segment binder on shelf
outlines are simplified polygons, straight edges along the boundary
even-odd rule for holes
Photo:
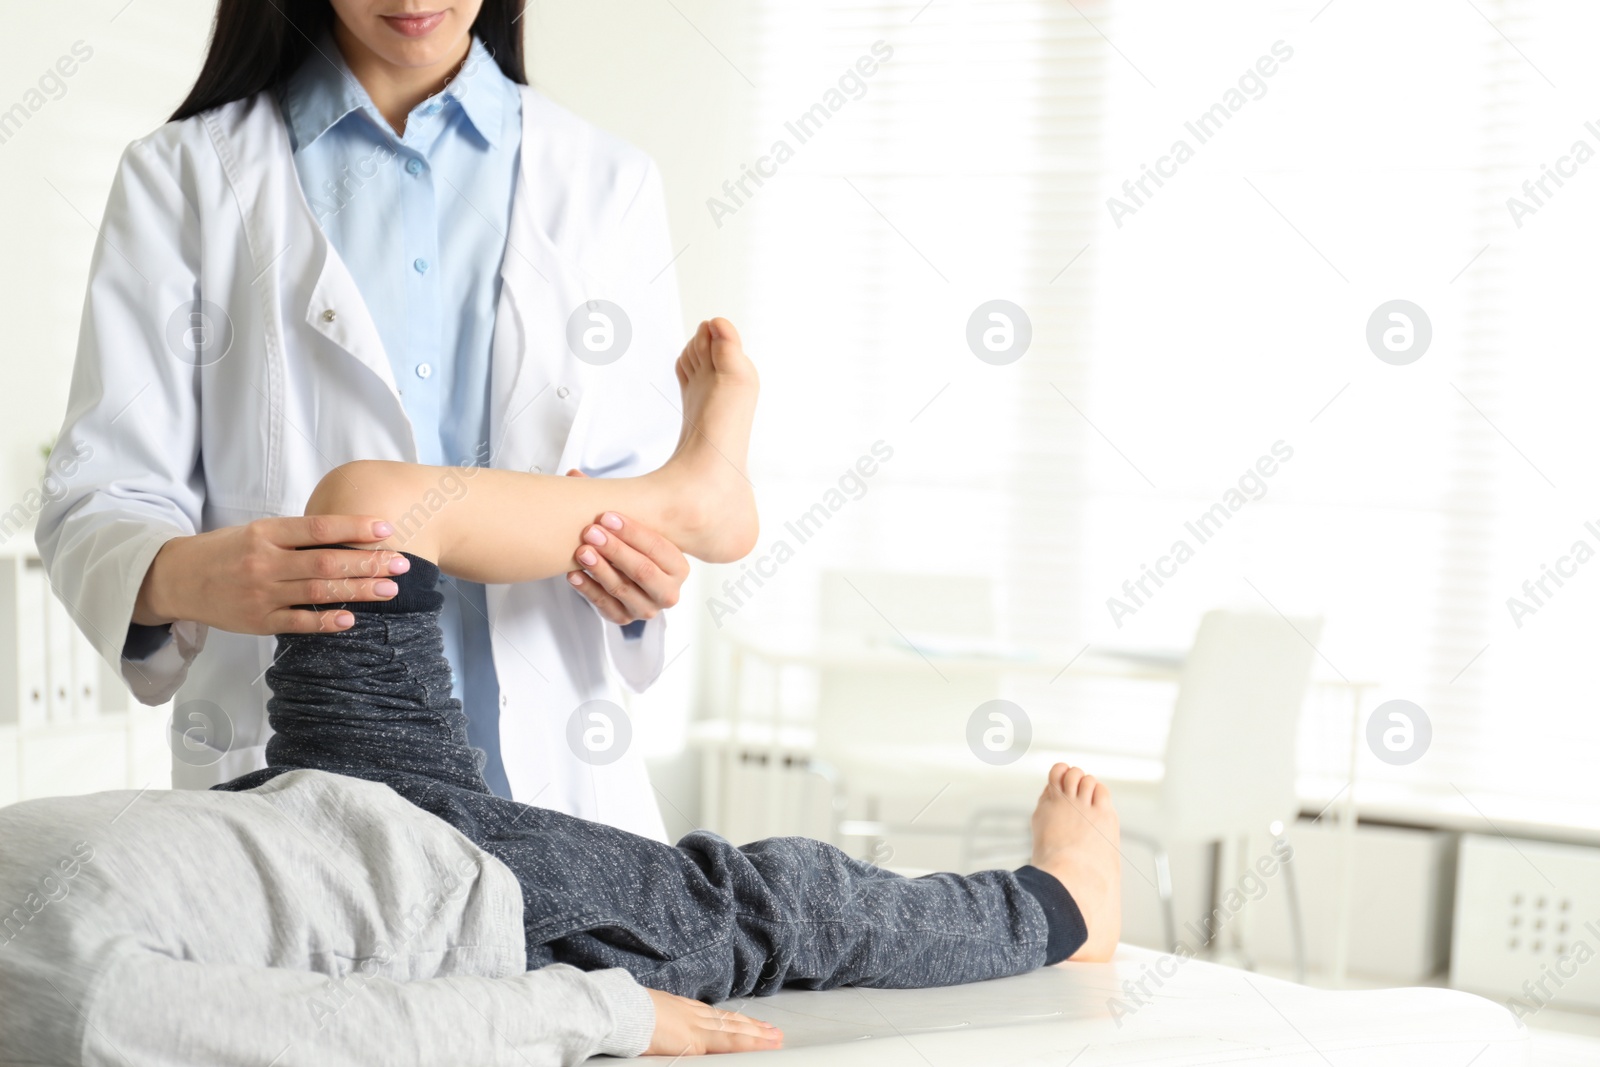
[[[74,624],[71,649],[73,690],[72,695],[73,718],[83,721],[99,718],[102,710],[101,657],[79,628]]]
[[[43,594],[45,655],[48,719],[52,724],[71,722],[75,718],[73,697],[74,683],[73,646],[78,630],[66,607],[47,585]]]
[[[14,723],[23,731],[40,728],[48,722],[48,693],[45,646],[45,612],[46,582],[41,561],[26,554],[0,556],[0,723]]]

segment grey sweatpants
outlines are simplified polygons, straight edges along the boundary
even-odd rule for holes
[[[386,602],[345,605],[357,615],[353,628],[335,634],[279,635],[277,657],[265,676],[270,687],[268,767],[217,788],[246,790],[290,769],[310,768],[381,782],[418,807],[444,820],[508,866],[522,885],[528,969],[560,961],[588,970],[622,966],[647,986],[708,1001],[770,993],[785,985],[819,989],[845,985],[920,987],[968,982],[1021,973],[1068,957],[1087,936],[1078,907],[1058,880],[1033,868],[909,879],[851,858],[828,844],[802,838],[775,838],[736,848],[711,832],[693,831],[674,847],[607,826],[494,796],[483,782],[442,648],[437,567],[414,556],[398,597]]]

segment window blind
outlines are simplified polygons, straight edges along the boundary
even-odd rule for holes
[[[1429,714],[1434,738],[1421,761],[1394,767],[1361,750],[1366,795],[1532,801],[1551,811],[1600,802],[1590,765],[1600,751],[1590,678],[1600,568],[1568,560],[1578,539],[1600,551],[1600,504],[1593,491],[1595,371],[1587,312],[1598,269],[1585,237],[1600,206],[1600,164],[1572,163],[1520,225],[1507,200],[1584,141],[1600,150],[1583,105],[1592,77],[1576,42],[1593,39],[1599,14],[1574,1],[1474,0],[1474,4],[1081,2],[765,3],[760,6],[751,166],[772,157],[728,220],[747,226],[751,329],[762,337],[767,398],[754,461],[769,532],[813,506],[879,440],[894,454],[739,610],[741,625],[804,631],[813,617],[817,573],[833,566],[986,575],[996,584],[1002,638],[1065,660],[1085,648],[1184,648],[1206,609],[1234,606],[1325,618],[1318,676],[1378,682],[1370,700],[1411,699]],[[1057,681],[1008,681],[1044,744],[1158,754],[1172,694],[1079,682],[1070,672]],[[1341,780],[1351,725],[1343,698],[1307,703],[1299,764],[1309,782]],[[1026,355],[1003,367],[981,361],[967,345],[968,316],[994,298],[1021,305],[1033,327]],[[1367,343],[1368,317],[1396,298],[1423,308],[1433,337],[1423,357],[1403,367],[1382,361]],[[1514,618],[1507,601],[1558,564],[1569,572],[1532,613]],[[1182,540],[1193,550],[1161,585],[1126,593]],[[1233,491],[1246,501],[1203,542],[1190,528]],[[791,129],[819,103],[828,113],[802,142]],[[863,56],[874,69],[828,99]],[[885,603],[885,625],[916,630]]]

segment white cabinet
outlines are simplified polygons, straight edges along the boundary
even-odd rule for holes
[[[1352,924],[1348,948],[1348,967],[1352,973],[1389,982],[1424,983],[1443,968],[1448,952],[1456,836],[1444,831],[1359,824],[1351,840],[1353,876]],[[1335,825],[1300,821],[1288,829],[1302,914],[1307,915],[1307,962],[1312,971],[1326,973],[1334,960],[1336,931],[1330,918],[1338,914],[1341,864],[1341,833]],[[1280,876],[1263,882],[1250,927],[1252,943],[1262,961],[1287,966],[1293,961],[1287,881]],[[1253,884],[1239,887],[1253,897]]]
[[[1600,962],[1594,962],[1600,942],[1600,848],[1475,834],[1462,837],[1451,963],[1451,986],[1501,999],[1521,1019],[1551,1003],[1589,1011],[1600,1009]]]

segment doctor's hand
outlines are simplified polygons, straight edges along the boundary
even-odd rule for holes
[[[582,532],[583,542],[573,555],[582,570],[568,573],[568,580],[608,620],[619,625],[653,618],[663,609],[677,604],[680,590],[689,573],[689,562],[677,546],[655,531],[621,515],[609,511]],[[567,476],[586,477],[581,471],[571,470]]]
[[[389,522],[369,516],[320,515],[266,519],[167,541],[147,569],[136,603],[132,622],[157,626],[186,619],[232,632],[263,635],[346,630],[355,623],[351,612],[295,609],[296,605],[388,600],[399,591],[390,576],[406,572],[410,564],[398,551],[382,550],[318,549],[299,551],[300,546],[373,543],[394,534]]]
[[[647,988],[655,1009],[656,1023],[646,1055],[674,1056],[780,1049],[783,1039],[782,1031],[768,1023],[733,1012],[719,1010],[700,1002]]]

